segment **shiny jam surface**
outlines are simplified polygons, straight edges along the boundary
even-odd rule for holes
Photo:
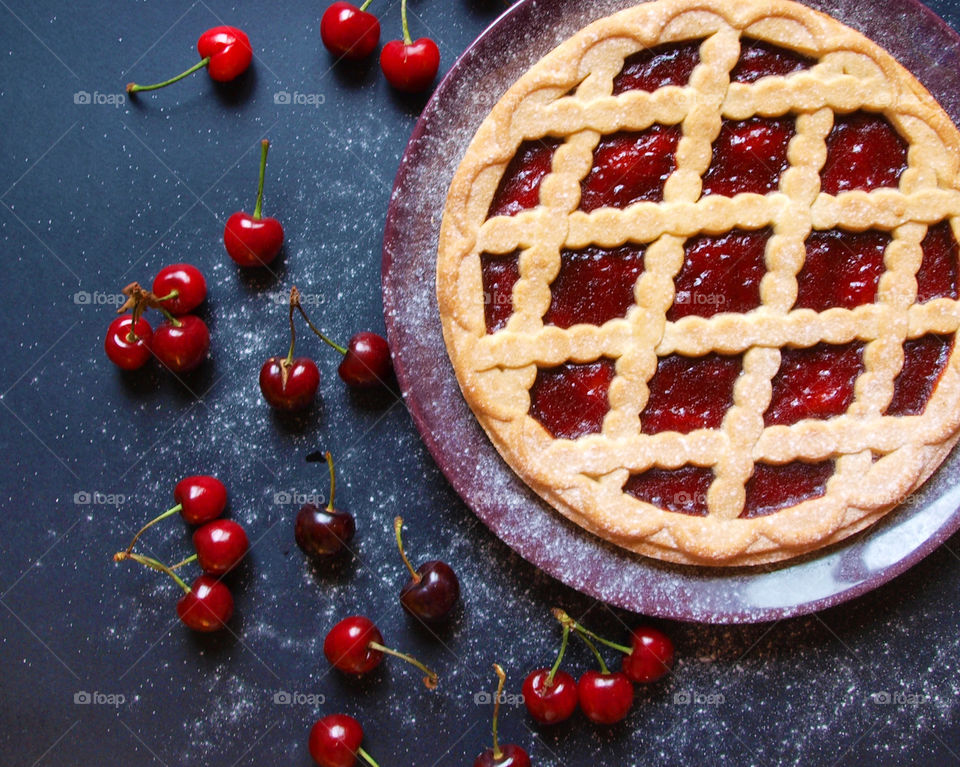
[[[935,298],[944,297],[954,299],[958,297],[958,244],[948,221],[930,227],[921,245],[923,254],[921,264],[916,276],[918,288],[917,303],[924,303]]]
[[[632,90],[652,92],[664,86],[684,86],[688,84],[692,71],[700,60],[699,52],[700,40],[677,44],[669,44],[642,50],[626,58],[623,68],[614,80],[613,87],[613,96]]]
[[[818,312],[835,307],[850,309],[874,302],[880,278],[884,270],[884,252],[891,239],[890,234],[873,230],[859,233],[836,230],[812,232],[807,238],[805,264],[797,276],[798,296],[794,308],[807,308]]]
[[[605,358],[592,363],[581,364],[568,362],[555,367],[539,369],[536,379],[530,391],[531,404],[529,414],[535,419],[554,437],[560,439],[573,439],[601,431],[603,419],[609,409],[607,392],[615,374],[615,362]]]
[[[580,211],[589,212],[604,207],[623,209],[637,202],[659,202],[663,200],[663,191],[666,180],[675,169],[675,152],[681,133],[680,127],[655,124],[644,131],[620,132],[602,137],[594,152],[593,166],[581,183]]]
[[[854,342],[842,345],[819,344],[807,349],[783,348],[780,368],[772,381],[772,399],[764,415],[765,425],[790,425],[805,419],[826,419],[844,413],[853,400],[856,379],[863,371],[863,343]]]
[[[918,415],[923,412],[945,367],[953,345],[952,337],[931,334],[904,342],[904,364],[894,383],[894,393],[885,414],[895,416]]]
[[[623,487],[623,491],[636,498],[665,510],[697,516],[707,516],[707,493],[714,478],[713,471],[709,468],[693,466],[684,466],[677,469],[666,469],[652,468],[642,473],[631,475]]]
[[[488,218],[496,216],[512,216],[522,211],[536,207],[539,203],[539,192],[542,179],[551,172],[553,154],[561,142],[559,139],[547,137],[538,140],[526,141],[522,143],[504,172],[488,212]]]
[[[777,190],[781,176],[788,166],[787,155],[788,145],[795,132],[794,118],[765,118],[755,117],[740,121],[723,119],[720,132],[713,145],[713,156],[711,164],[703,178],[702,194],[732,196],[742,193],[754,193],[763,195]]]
[[[484,296],[484,311],[487,333],[493,333],[505,327],[513,311],[512,294],[513,288],[519,277],[519,250],[507,255],[481,254],[481,267]]]
[[[649,435],[669,430],[684,433],[703,428],[719,428],[726,413],[733,404],[733,388],[742,366],[742,357],[711,354],[696,359],[674,354],[660,358],[656,372],[648,383],[649,395],[647,403],[640,416],[642,432]]]
[[[816,463],[808,463],[796,461],[781,465],[758,463],[745,488],[746,492],[745,507],[739,518],[753,518],[772,513],[780,509],[823,495],[828,481],[834,471],[834,462],[830,460]]]
[[[845,191],[859,190],[868,191],[879,188],[897,188],[900,177],[907,167],[907,145],[884,116],[862,112],[835,117],[834,125],[827,139],[827,158],[821,173],[821,191],[832,196]]]
[[[750,84],[768,75],[784,76],[807,69],[816,64],[815,60],[794,52],[762,41],[743,38],[741,42],[741,52],[739,61],[731,72],[731,82]]]
[[[675,299],[667,314],[668,321],[675,321],[690,315],[708,317],[721,312],[745,313],[760,306],[760,283],[765,272],[765,247],[772,233],[769,229],[754,231],[735,230],[719,236],[703,235],[688,239],[684,246],[685,257],[683,266],[675,279]]]
[[[634,285],[643,269],[643,247],[629,243],[614,249],[592,246],[579,250],[561,250],[561,269],[551,285],[552,303],[543,319],[544,323],[566,328],[581,322],[599,326],[612,319],[624,317],[634,301]]]

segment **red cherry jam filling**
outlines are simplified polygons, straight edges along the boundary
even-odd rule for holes
[[[561,255],[561,269],[551,285],[552,301],[543,323],[565,328],[580,323],[600,325],[612,319],[624,317],[634,301],[634,284],[643,270],[643,247],[628,243],[618,248],[610,249],[594,246],[579,250],[562,250]]]
[[[922,414],[943,372],[953,347],[953,336],[930,335],[908,340],[904,344],[904,364],[894,383],[894,394],[884,415],[897,416],[918,415]]]
[[[707,493],[714,478],[713,470],[707,468],[692,466],[685,466],[674,470],[652,468],[642,473],[631,475],[623,487],[624,492],[634,497],[664,510],[696,516],[706,516],[708,512],[707,503]]]
[[[519,278],[519,259],[520,251],[516,250],[512,254],[499,255],[484,253],[480,255],[484,300],[484,311],[487,333],[492,334],[504,328],[513,312],[512,292],[515,284]]]
[[[921,246],[923,254],[921,265],[916,276],[918,289],[917,302],[922,303],[940,297],[958,299],[958,245],[949,222],[945,221],[929,228]]]
[[[796,461],[782,465],[775,465],[760,463],[756,464],[753,474],[746,484],[745,507],[739,518],[752,518],[766,515],[789,506],[824,495],[827,483],[834,472],[834,461],[828,460],[816,463],[808,463]]]
[[[687,86],[693,70],[700,61],[699,49],[701,40],[674,44],[669,44],[641,50],[625,59],[623,68],[614,80],[613,87],[613,96],[632,90],[652,92],[664,86]]]
[[[780,368],[772,381],[772,398],[764,417],[765,425],[790,425],[805,419],[825,419],[845,413],[853,400],[856,379],[863,371],[863,342],[855,342],[842,345],[819,344],[807,349],[783,349]]]
[[[667,313],[667,319],[672,322],[689,315],[709,317],[722,312],[745,313],[760,306],[760,282],[765,272],[765,247],[771,235],[771,229],[754,231],[735,230],[722,235],[704,235],[687,240],[684,247],[685,255],[684,265],[675,279],[675,299]]]
[[[541,424],[555,439],[573,439],[601,431],[603,419],[609,409],[608,390],[616,372],[614,360],[604,358],[595,362],[586,364],[568,363],[549,368],[540,368],[530,392],[531,404],[529,414]]]
[[[849,115],[836,117],[833,128],[827,139],[827,158],[821,173],[821,191],[834,196],[841,192],[857,190],[870,191],[881,187],[896,188],[902,174],[907,168],[907,145],[883,115],[858,112]]]
[[[540,186],[544,177],[550,173],[555,150],[562,143],[560,139],[548,137],[523,142],[506,168],[490,206],[487,217],[502,216],[513,216],[522,211],[537,207],[540,201],[539,196]]]
[[[688,433],[697,429],[715,429],[720,427],[724,416],[733,404],[733,388],[742,366],[742,357],[712,354],[694,359],[675,354],[660,358],[656,372],[648,383],[649,396],[646,406],[640,416],[642,433],[649,434],[667,431]]]
[[[787,148],[795,132],[794,118],[788,117],[775,119],[755,117],[740,121],[725,119],[722,123],[720,133],[714,142],[712,163],[703,178],[702,195],[732,196],[742,193],[766,194],[778,189],[781,174],[788,168]]]
[[[880,278],[884,271],[884,253],[892,238],[889,234],[873,230],[860,233],[831,230],[812,232],[806,242],[806,259],[803,267],[797,276],[798,294],[795,308],[807,308],[818,312],[835,307],[851,309],[861,305],[872,303],[875,299]]]
[[[766,42],[743,37],[741,41],[741,52],[740,59],[731,73],[730,82],[750,84],[766,76],[784,76],[810,68],[815,64],[816,60]]]
[[[641,201],[662,202],[665,182],[676,167],[675,153],[681,134],[681,127],[656,124],[643,131],[616,133],[602,137],[594,153],[594,163],[587,177],[582,180],[580,210],[590,212],[602,207],[624,208]]]

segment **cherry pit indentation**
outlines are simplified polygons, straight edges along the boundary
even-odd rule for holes
[[[865,112],[857,112],[848,115],[835,117],[833,128],[827,138],[827,158],[821,173],[821,191],[827,194],[836,195],[842,192],[860,190],[868,192],[880,188],[897,188],[901,176],[907,167],[907,144],[884,116]]]
[[[914,339],[907,340],[903,345],[904,362],[900,372],[894,382],[894,394],[884,414],[890,416],[905,416],[922,414],[945,368],[954,344],[952,336],[930,334]]]
[[[667,44],[641,50],[627,57],[624,61],[623,68],[613,81],[613,95],[618,95],[633,90],[652,92],[667,86],[687,86],[693,70],[700,61],[699,47],[702,41],[697,40],[674,44]]]
[[[591,324],[599,326],[610,320],[625,317],[628,309],[634,304],[634,286],[643,269],[644,247],[631,243],[615,248],[592,246],[579,250],[562,249],[560,270],[550,286],[552,299],[550,306],[543,319],[544,323],[566,328],[579,323]]]
[[[917,282],[917,303],[924,303],[936,298],[950,298],[956,300],[958,296],[958,244],[950,223],[945,220],[935,226],[931,226],[921,244],[923,256],[916,278]]]
[[[505,328],[513,311],[512,291],[519,278],[519,261],[520,249],[509,254],[498,254],[482,253],[480,257],[484,302],[484,314],[487,333],[491,334]]]
[[[603,358],[594,362],[581,364],[569,362],[551,368],[540,368],[530,392],[530,416],[536,420],[556,439],[574,439],[601,431],[604,417],[609,410],[608,390],[615,374],[615,363],[613,359]]]
[[[765,76],[785,76],[808,69],[815,64],[816,60],[790,50],[763,41],[742,37],[740,57],[730,76],[731,82],[749,84],[755,82]]]
[[[714,478],[713,469],[697,466],[684,466],[677,469],[652,468],[640,473],[630,475],[622,490],[635,498],[667,511],[697,516],[706,516],[708,512],[707,501],[707,493]]]
[[[624,131],[602,137],[594,152],[593,167],[581,183],[580,210],[588,213],[602,207],[623,209],[637,202],[662,202],[665,182],[676,167],[675,153],[681,134],[680,126],[655,124],[644,131]]]
[[[745,313],[760,306],[760,283],[765,273],[765,248],[772,233],[770,228],[756,231],[736,230],[720,235],[703,235],[686,240],[684,247],[685,258],[683,266],[675,279],[675,298],[667,313],[667,320],[673,322],[689,315],[707,317],[723,312]]]
[[[845,413],[853,401],[856,379],[864,370],[862,341],[838,345],[821,343],[809,348],[787,348],[781,351],[781,366],[772,381],[772,397],[764,416],[765,426],[790,425],[805,419],[826,419]]]
[[[858,233],[839,230],[814,231],[807,237],[805,264],[797,276],[798,292],[795,308],[805,308],[820,312],[835,307],[849,309],[874,302],[880,278],[884,271],[884,254],[892,239],[889,233],[872,230]]]
[[[746,519],[768,515],[781,509],[825,495],[827,482],[834,473],[835,465],[833,459],[814,463],[795,461],[781,465],[757,463],[752,474],[745,487],[746,492],[745,507],[739,518]]]
[[[540,203],[540,186],[545,176],[551,172],[553,155],[562,140],[551,137],[546,137],[541,139],[524,141],[520,146],[505,170],[489,208],[487,218],[498,216],[514,216],[522,211],[537,207]]]
[[[733,389],[742,367],[742,356],[711,354],[695,358],[674,354],[660,358],[656,371],[648,383],[649,396],[645,407],[640,415],[642,434],[652,434],[667,431],[686,433],[699,429],[715,429],[720,427],[724,416],[733,404]]]

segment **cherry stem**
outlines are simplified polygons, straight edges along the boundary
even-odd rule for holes
[[[569,626],[564,623],[561,645],[557,658],[549,673],[545,683],[546,690],[552,687],[555,676],[560,667],[562,659],[567,648],[570,630]]]
[[[601,672],[604,675],[608,675],[610,672],[597,648],[591,640],[581,634],[580,637],[583,642],[586,643],[596,657],[599,663]]]
[[[327,511],[333,513],[335,509],[333,505],[336,485],[335,476],[334,464],[331,452],[326,450],[325,457],[329,469],[330,485],[330,494],[327,506],[326,507]]]
[[[409,32],[407,17],[406,4],[407,6],[406,0],[401,0],[401,12],[403,35],[405,45],[412,45],[412,39]]]
[[[178,328],[182,326],[182,322],[165,308],[160,305],[159,309],[165,317],[173,326]]]
[[[299,306],[300,294],[295,285],[290,290],[289,314],[290,335],[291,339],[288,354],[284,364],[288,368],[292,367],[296,336],[296,332],[294,320],[294,313],[295,307]]]
[[[180,294],[178,289],[174,289],[165,296],[154,299],[158,302],[166,301],[177,298]]]
[[[358,755],[364,759],[372,767],[379,767],[378,763],[361,747],[358,747],[356,753]]]
[[[180,587],[187,594],[191,593],[191,589],[171,568],[152,558],[135,553],[125,552],[119,552],[114,555],[114,561],[120,562],[127,559],[131,559],[149,568],[165,573],[171,577]]]
[[[492,726],[493,744],[493,756],[495,762],[500,761],[503,756],[503,752],[500,748],[498,738],[498,722],[501,698],[505,684],[506,675],[502,667],[494,662],[493,667],[498,678],[498,683],[494,700],[494,706]]]
[[[360,11],[365,11],[370,4],[371,4],[372,0],[365,0],[365,1],[359,8]]]
[[[299,301],[299,293],[295,305],[310,329],[326,343],[343,355],[347,355],[347,349],[332,341],[313,324],[305,312]]]
[[[196,553],[175,564],[170,566],[170,570],[174,570],[178,569],[183,566],[197,560],[198,556]]]
[[[620,644],[615,643],[600,636],[582,626],[573,619],[563,610],[559,608],[555,608],[551,611],[554,616],[562,625],[566,625],[575,630],[582,636],[589,637],[606,646],[616,650],[626,655],[632,654],[632,649]]]
[[[133,94],[142,91],[147,91],[154,90],[165,87],[182,79],[207,66],[210,61],[210,56],[204,58],[184,72],[172,78],[162,82],[150,85],[139,85],[132,82],[127,84],[126,89],[126,93]]]
[[[136,542],[145,531],[157,523],[170,516],[179,512],[182,508],[182,504],[178,504],[159,515],[144,525],[136,534],[131,541],[125,552],[126,554],[130,554]]]
[[[394,522],[395,537],[401,558],[409,571],[414,582],[419,583],[422,579],[422,577],[414,568],[408,558],[403,547],[401,531],[403,523],[402,516],[396,516]]]
[[[426,675],[423,680],[426,687],[432,690],[436,688],[438,684],[438,675],[432,670],[411,655],[394,650],[376,642],[371,641],[368,645],[369,648],[392,656],[405,661],[416,667]]]
[[[262,205],[264,181],[266,164],[269,147],[269,142],[266,138],[261,141],[261,152],[258,183],[258,190],[254,212],[252,216],[254,220],[260,220],[262,216]]]

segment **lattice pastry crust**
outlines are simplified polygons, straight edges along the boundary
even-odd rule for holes
[[[828,16],[786,0],[657,0],[592,23],[547,55],[513,85],[481,125],[453,179],[446,205],[439,243],[437,290],[445,341],[464,395],[502,457],[536,492],[572,521],[615,544],[658,559],[691,564],[738,565],[777,561],[836,542],[872,524],[916,489],[949,454],[960,429],[960,354],[955,343],[932,396],[920,415],[884,416],[904,361],[903,342],[930,333],[954,335],[960,326],[960,302],[949,297],[916,303],[921,242],[930,226],[946,221],[960,234],[960,134],[926,90],[882,48]],[[769,226],[760,309],[667,321],[686,237]],[[718,429],[643,434],[641,416],[659,357],[673,353],[695,356],[712,352],[744,355],[731,406]],[[644,268],[634,287],[635,304],[623,319],[564,328],[544,324],[562,248],[615,247],[629,241],[645,244]],[[624,209],[578,210],[582,184],[601,136],[624,130],[644,130],[654,123],[683,126],[674,170],[664,186],[662,202],[639,202]],[[852,309],[794,309],[808,234],[832,226],[859,232],[876,227],[891,234],[875,302]],[[863,341],[863,367],[845,415],[765,427],[763,418],[784,348]],[[723,118],[739,119],[796,115],[796,131],[788,150],[789,166],[773,193],[701,196],[701,183]],[[910,147],[898,188],[824,194],[820,189],[820,173],[835,116],[862,109],[883,114]],[[603,356],[617,361],[601,432],[576,439],[556,439],[528,412],[538,367],[594,361]],[[835,469],[822,495],[762,516],[741,519],[747,483],[757,462],[776,464],[835,459]],[[502,174],[522,142],[547,136],[562,138],[540,190],[540,205],[512,216],[486,216]],[[689,85],[610,95],[625,58],[645,47],[703,39]],[[652,468],[673,469],[687,465],[713,468],[704,517],[675,512],[636,499],[622,490],[629,476]],[[486,332],[480,253],[504,254],[518,250],[520,278],[512,292],[513,312],[504,330]],[[808,72],[730,84],[743,36],[816,58]]]

